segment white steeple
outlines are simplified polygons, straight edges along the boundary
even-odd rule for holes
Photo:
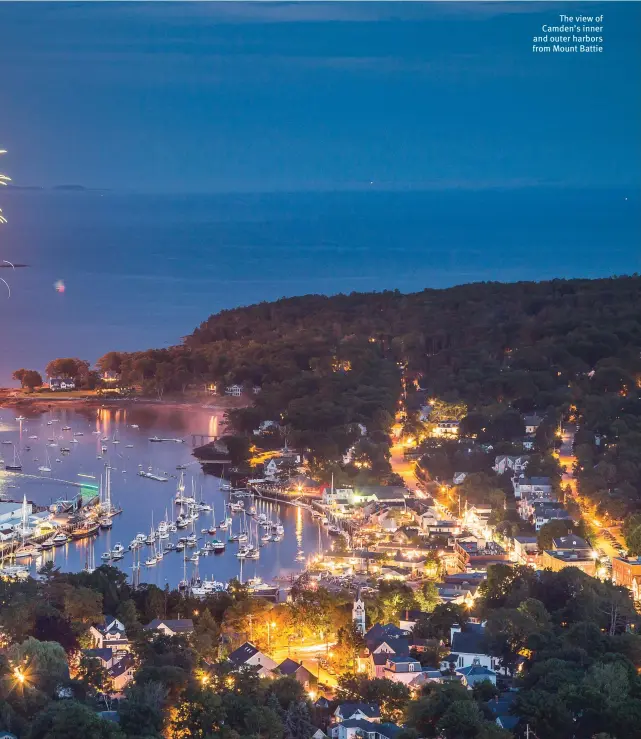
[[[365,604],[361,596],[361,592],[359,587],[353,606],[352,615],[353,622],[357,630],[364,636],[366,629],[366,623]]]

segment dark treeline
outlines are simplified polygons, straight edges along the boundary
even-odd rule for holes
[[[240,433],[250,433],[262,419],[280,422],[289,443],[309,448],[320,465],[337,465],[359,437],[353,424],[363,423],[369,434],[357,450],[379,479],[389,472],[386,441],[399,395],[401,366],[409,380],[416,378],[425,392],[415,398],[436,397],[451,402],[463,401],[470,410],[463,429],[500,437],[504,427],[520,428],[520,421],[509,414],[537,411],[552,418],[568,417],[581,423],[579,491],[617,516],[638,506],[641,478],[641,444],[637,443],[640,404],[637,400],[641,363],[641,316],[639,296],[641,278],[634,276],[593,280],[559,280],[537,283],[480,283],[404,295],[397,291],[332,296],[309,295],[225,311],[210,317],[177,347],[126,354],[111,352],[100,360],[99,368],[120,373],[124,381],[159,395],[209,383],[262,388],[253,408],[232,413],[230,418]]]

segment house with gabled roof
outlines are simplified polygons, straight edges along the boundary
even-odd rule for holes
[[[109,648],[91,648],[82,650],[82,655],[89,658],[96,659],[104,669],[108,669],[112,667],[114,663],[114,657],[115,657],[113,649]]]
[[[397,725],[389,723],[377,723],[361,719],[351,719],[334,725],[331,729],[331,733],[332,739],[394,739],[401,729]]]
[[[194,625],[192,619],[155,619],[145,626],[145,630],[151,630],[160,632],[168,636],[175,636],[179,634],[191,634],[194,630]]]
[[[494,685],[496,685],[496,672],[480,664],[480,661],[476,660],[469,666],[456,668],[455,672],[463,677],[468,687],[473,688],[475,684],[485,681],[489,681]]]
[[[278,665],[277,670],[279,674],[293,678],[302,685],[307,691],[311,685],[316,683],[317,679],[315,677],[303,664],[289,658],[286,658],[283,662]]]
[[[241,669],[244,667],[257,667],[259,676],[264,677],[273,677],[273,672],[277,666],[276,662],[266,655],[261,652],[255,645],[250,642],[246,642],[228,655],[228,660],[237,669]]]
[[[89,634],[95,648],[101,649],[106,648],[110,648],[116,652],[126,652],[130,651],[130,643],[127,637],[124,624],[116,618],[109,615],[105,615],[103,621],[99,624],[90,626],[89,630]]]
[[[127,654],[111,667],[107,672],[111,681],[112,691],[115,693],[121,693],[128,684],[133,680],[135,669],[135,663],[132,654]]]
[[[476,663],[491,670],[497,670],[500,661],[488,654],[485,644],[485,625],[474,623],[467,623],[464,632],[459,625],[452,626],[450,634],[451,651],[441,662],[441,670],[462,668]]]
[[[335,710],[333,715],[336,722],[340,722],[352,719],[364,719],[373,722],[380,722],[381,715],[379,705],[374,703],[356,702],[346,702],[338,705]]]

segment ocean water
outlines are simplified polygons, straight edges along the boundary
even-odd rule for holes
[[[217,310],[293,295],[395,289],[405,292],[477,281],[537,280],[558,277],[596,277],[641,271],[641,213],[638,193],[619,191],[579,191],[530,189],[517,191],[379,192],[207,195],[154,195],[83,192],[2,191],[0,205],[10,222],[0,228],[0,259],[26,264],[27,268],[0,270],[10,285],[11,297],[0,283],[0,385],[9,384],[12,370],[22,367],[42,370],[49,358],[74,355],[92,361],[108,350],[132,350],[172,345]],[[54,283],[64,281],[65,293],[55,292]]]
[[[195,525],[199,548],[212,537],[200,531],[222,521],[230,494],[220,489],[219,478],[204,473],[192,454],[192,434],[217,435],[222,415],[206,409],[188,409],[124,401],[107,407],[57,408],[49,412],[21,409],[26,420],[18,423],[14,409],[0,409],[0,459],[12,462],[14,445],[22,465],[22,473],[6,472],[0,465],[0,499],[22,501],[24,495],[35,504],[47,506],[59,499],[73,499],[79,491],[78,484],[98,485],[107,465],[111,467],[112,501],[124,510],[113,519],[113,529],[99,532],[96,538],[70,542],[64,546],[47,551],[32,561],[20,560],[36,569],[49,560],[64,571],[79,571],[86,565],[92,547],[97,566],[102,563],[101,555],[120,543],[126,548],[137,533],[144,533],[164,519],[174,520],[180,510],[174,501],[180,473],[175,466],[186,465],[184,481],[187,494],[194,490],[196,497],[213,506],[213,513],[201,513]],[[257,576],[270,583],[273,577],[299,574],[307,559],[323,548],[326,552],[331,544],[325,529],[304,509],[262,501],[256,504],[272,521],[281,520],[285,530],[282,542],[268,542],[262,547],[259,560],[241,560],[236,557],[238,543],[227,543],[225,553],[202,556],[197,566],[200,576],[225,582],[236,576],[244,580]],[[141,566],[140,581],[175,587],[183,576],[185,568],[182,553],[170,552],[154,567]],[[149,468],[168,477],[167,483],[139,477],[138,470]],[[131,577],[134,557],[128,553],[117,566]],[[153,436],[184,439],[184,443],[155,443],[148,440]],[[242,514],[234,514],[232,528],[237,534],[243,523]],[[173,542],[192,532],[190,528],[170,535]],[[140,549],[142,563],[150,555],[150,547]],[[187,576],[193,575],[195,564],[186,563]],[[226,542],[229,533],[221,530],[216,537]],[[40,473],[39,466],[50,466],[51,473]],[[57,447],[47,446],[48,438],[56,439]],[[61,453],[60,447],[70,448],[69,453]],[[64,425],[72,428],[63,432]]]

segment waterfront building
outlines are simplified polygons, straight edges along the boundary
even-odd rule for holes
[[[241,397],[243,393],[243,386],[236,384],[235,384],[225,387],[225,395],[236,397]]]
[[[76,385],[75,380],[71,379],[63,378],[50,378],[49,382],[49,386],[51,391],[67,391],[76,390]]]

